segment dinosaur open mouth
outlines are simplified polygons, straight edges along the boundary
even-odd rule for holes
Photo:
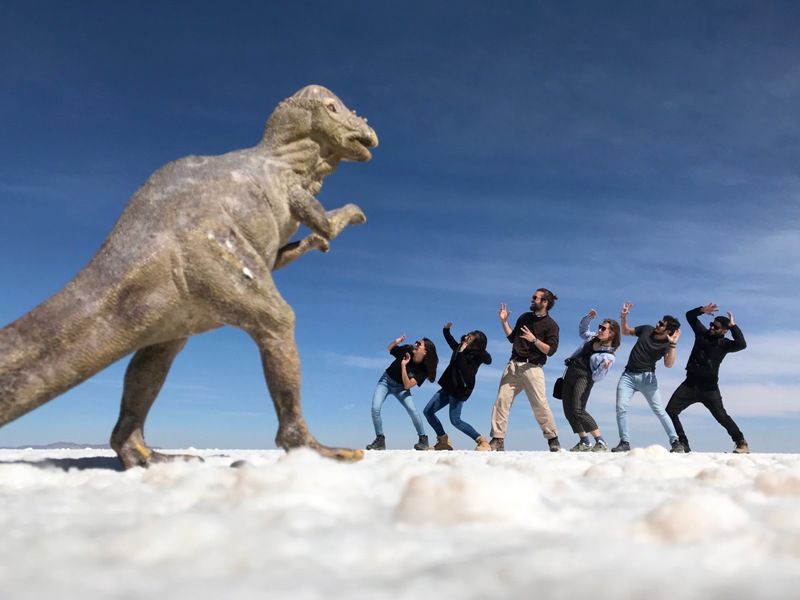
[[[377,146],[378,142],[376,136],[372,135],[362,134],[355,134],[350,140],[355,141],[367,148],[373,147]]]
[[[378,144],[377,136],[373,133],[372,135],[364,133],[355,133],[347,137],[354,155],[350,160],[363,161],[367,161],[371,159],[372,155],[368,148],[376,147]]]

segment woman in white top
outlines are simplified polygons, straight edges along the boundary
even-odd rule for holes
[[[614,352],[620,346],[621,340],[620,326],[615,320],[605,319],[595,332],[589,331],[590,322],[597,316],[597,312],[592,308],[587,315],[582,318],[579,325],[579,335],[585,342],[565,362],[568,366],[564,379],[562,396],[565,417],[574,431],[580,438],[578,443],[570,450],[574,452],[588,451],[603,452],[608,451],[608,446],[603,438],[594,418],[585,410],[593,384],[604,379],[615,360]],[[589,440],[589,433],[595,438],[595,445],[591,446]]]

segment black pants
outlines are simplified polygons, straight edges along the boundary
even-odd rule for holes
[[[679,418],[679,414],[692,404],[701,403],[709,410],[711,414],[726,430],[734,442],[744,441],[744,436],[734,421],[728,414],[724,408],[719,388],[709,389],[701,389],[690,382],[684,381],[674,392],[666,407],[666,413],[670,416],[680,441],[689,443]]]
[[[593,383],[590,373],[581,369],[569,367],[564,377],[562,402],[565,416],[574,433],[595,431],[598,427],[593,417],[585,410]]]

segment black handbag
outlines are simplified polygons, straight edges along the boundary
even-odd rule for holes
[[[563,399],[563,388],[564,376],[557,378],[554,384],[553,393],[553,397],[556,399]]]
[[[553,389],[553,397],[556,399],[563,399],[563,389],[564,377],[569,367],[570,359],[566,359],[564,362],[565,366],[565,370],[562,376],[556,379]]]

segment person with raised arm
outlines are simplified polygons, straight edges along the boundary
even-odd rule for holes
[[[453,352],[449,363],[438,382],[441,387],[434,395],[422,412],[437,435],[437,443],[433,446],[433,450],[450,450],[454,449],[440,421],[435,413],[447,406],[449,410],[449,418],[452,425],[476,442],[476,451],[491,451],[488,440],[468,423],[462,420],[461,415],[464,404],[473,392],[478,369],[483,364],[491,365],[492,357],[486,350],[487,342],[486,336],[482,331],[476,330],[463,335],[458,342],[450,332],[453,323],[449,322],[443,326],[443,335]]]
[[[604,319],[595,332],[589,330],[590,323],[598,314],[592,309],[581,320],[578,327],[579,337],[584,341],[565,362],[567,369],[564,375],[562,397],[564,414],[572,429],[579,437],[579,442],[569,451],[576,452],[592,451],[606,453],[609,449],[594,418],[585,410],[594,383],[603,380],[615,361],[615,352],[621,342],[620,325],[614,319]],[[595,444],[590,446],[589,433],[595,438]]]
[[[687,377],[675,391],[667,404],[666,411],[672,421],[685,452],[691,451],[685,432],[678,415],[689,406],[698,402],[704,405],[720,425],[724,427],[735,444],[733,452],[740,454],[749,453],[749,446],[738,426],[725,410],[718,384],[720,364],[728,353],[738,352],[746,348],[746,341],[731,312],[727,312],[727,316],[715,316],[707,329],[699,320],[699,316],[703,314],[713,316],[718,310],[718,306],[712,302],[706,305],[689,310],[686,314],[686,319],[695,334],[695,341],[686,366]],[[730,331],[732,339],[728,339],[725,334]]]
[[[407,411],[420,438],[413,448],[417,450],[429,450],[428,438],[412,397],[410,390],[415,386],[421,386],[425,380],[435,381],[438,358],[434,343],[426,337],[410,345],[400,345],[407,337],[403,334],[388,345],[387,349],[395,359],[381,376],[375,390],[372,401],[371,413],[376,435],[375,440],[366,446],[366,450],[385,450],[386,446],[381,417],[381,408],[388,395],[394,396]]]
[[[671,420],[663,408],[655,371],[657,362],[663,359],[665,367],[670,368],[674,365],[677,342],[681,334],[679,321],[671,315],[665,315],[655,326],[641,325],[633,328],[628,325],[627,318],[633,303],[628,301],[623,304],[620,317],[622,334],[626,336],[634,336],[638,338],[630,353],[627,365],[618,382],[616,393],[616,416],[620,440],[619,444],[611,452],[627,452],[631,449],[627,411],[632,397],[637,390],[643,394],[651,409],[657,416],[669,438],[670,452],[683,453],[683,447],[679,442]]]
[[[495,451],[504,451],[509,412],[516,396],[524,390],[551,453],[561,450],[555,420],[547,400],[544,375],[542,368],[548,357],[556,353],[559,341],[559,327],[549,314],[557,298],[549,289],[538,288],[531,298],[530,312],[522,313],[512,329],[508,321],[510,313],[502,303],[498,314],[505,334],[512,346],[511,357],[502,374],[497,397],[492,411],[490,447]]]

